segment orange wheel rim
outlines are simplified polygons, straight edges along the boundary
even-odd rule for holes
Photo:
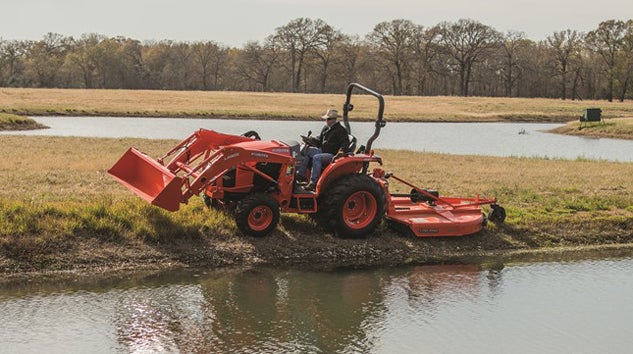
[[[259,206],[250,211],[248,218],[248,224],[251,229],[255,231],[261,231],[266,229],[270,225],[273,220],[273,212],[269,207],[265,206]]]
[[[351,195],[345,202],[343,208],[343,218],[346,225],[353,229],[361,229],[369,225],[375,218],[377,211],[377,202],[374,196],[370,193],[366,191],[360,191]]]

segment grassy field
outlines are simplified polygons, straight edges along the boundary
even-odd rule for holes
[[[551,130],[555,133],[580,136],[613,138],[628,139],[633,139],[633,119],[629,118],[615,118],[604,120],[599,123],[595,123],[583,124],[582,130],[579,122],[569,122],[564,126]]]
[[[148,205],[112,179],[105,171],[132,145],[156,158],[176,142],[160,140],[4,136],[0,145],[0,181],[4,187],[0,191],[0,274],[26,270],[69,269],[97,264],[122,264],[138,262],[179,261],[224,264],[303,257],[309,260],[325,251],[345,257],[351,248],[368,253],[367,257],[411,257],[428,260],[443,261],[456,254],[482,251],[538,249],[555,247],[633,243],[633,164],[625,163],[463,156],[397,151],[378,151],[385,161],[385,169],[420,186],[438,189],[442,195],[473,196],[478,192],[483,196],[496,196],[509,214],[505,225],[491,226],[482,234],[468,238],[419,240],[400,236],[385,227],[367,241],[339,240],[324,234],[305,216],[284,215],[278,232],[266,238],[256,240],[238,236],[232,217],[205,208],[198,197],[178,212],[170,213]],[[391,192],[409,190],[394,183]]]
[[[344,94],[305,94],[279,93],[231,92],[123,90],[43,89],[0,88],[0,112],[25,115],[65,115],[202,117],[309,119],[319,116],[329,107],[340,108],[345,100]],[[464,97],[385,96],[385,118],[392,121],[511,121],[564,122],[578,119],[585,108],[600,107],[605,118],[633,117],[633,102],[578,101],[551,99]],[[375,98],[356,94],[353,99],[356,109],[352,114],[354,119],[374,120],[377,111]]]

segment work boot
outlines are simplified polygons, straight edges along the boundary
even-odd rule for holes
[[[303,187],[305,189],[303,190],[310,191],[314,191],[315,189],[315,185],[311,182],[309,183]]]
[[[295,177],[296,182],[300,185],[304,185],[308,183],[308,182],[305,177],[305,176],[298,174],[296,174]]]

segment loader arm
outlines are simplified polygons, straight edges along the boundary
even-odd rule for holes
[[[175,154],[171,161],[165,166],[171,171],[175,173],[182,167],[178,165],[183,164],[187,165],[204,155],[205,160],[213,152],[222,148],[222,147],[242,142],[250,141],[253,139],[243,136],[233,135],[220,133],[210,130],[200,129],[187,138],[173,148],[158,160],[161,164],[167,158]]]
[[[186,203],[189,198],[201,192],[231,169],[240,166],[258,173],[252,166],[260,162],[267,163],[276,163],[288,166],[293,166],[294,160],[291,156],[264,151],[256,150],[251,150],[236,146],[228,146],[218,151],[210,156],[184,176],[184,187],[182,195],[182,202]],[[280,189],[291,188],[291,184],[280,186],[278,180],[275,180],[268,176],[264,177],[277,184]]]

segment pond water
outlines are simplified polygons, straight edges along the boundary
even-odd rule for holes
[[[388,122],[373,146],[374,149],[400,149],[466,155],[511,156],[571,159],[581,158],[628,162],[633,161],[633,141],[627,140],[565,136],[545,132],[561,124],[510,123],[398,123]],[[264,140],[298,140],[300,134],[306,134],[310,129],[315,135],[319,133],[322,126],[322,121],[273,121],[204,119],[155,118],[75,117],[36,117],[35,120],[52,128],[51,129],[4,133],[17,134],[61,136],[114,137],[134,137],[156,139],[183,139],[199,128],[209,129],[227,133],[240,134],[250,130],[256,130]],[[364,144],[374,131],[374,124],[367,122],[351,122],[352,133],[356,136],[360,144]]]
[[[35,280],[0,285],[0,353],[62,353],[163,352],[282,353],[626,353],[632,349],[633,287],[633,258],[627,258],[529,263],[483,267],[478,265],[435,265],[372,269],[347,269],[326,271],[262,268],[175,272],[157,275],[134,275],[99,281],[41,281]]]

